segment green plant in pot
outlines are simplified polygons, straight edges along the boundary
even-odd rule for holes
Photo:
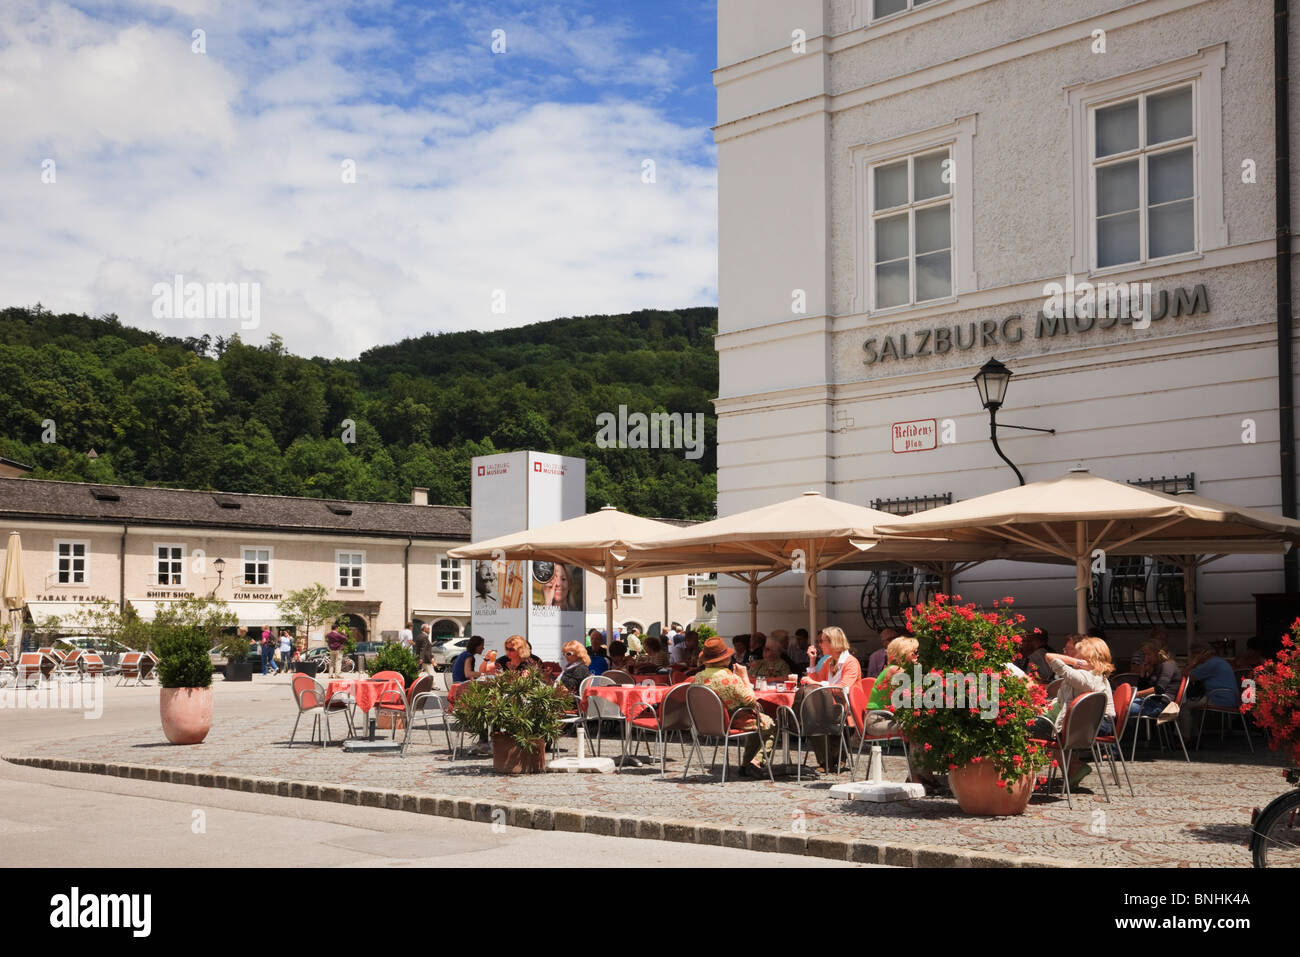
[[[931,602],[907,610],[907,624],[918,642],[917,663],[893,677],[891,692],[895,715],[908,737],[912,762],[929,771],[947,773],[955,796],[965,813],[994,816],[1024,813],[1038,772],[1051,759],[1046,749],[1031,740],[1029,725],[1045,705],[1044,687],[1007,669],[1021,644],[1023,616],[1006,609],[1014,600],[1006,597],[989,613],[970,603],[959,605],[960,596],[938,595]]]
[[[409,688],[419,675],[421,666],[415,653],[399,642],[392,642],[384,644],[374,658],[370,668],[371,675],[386,671],[394,671],[402,675],[405,685]]]
[[[454,703],[454,716],[468,732],[475,734],[493,734],[494,770],[503,773],[531,773],[545,770],[545,746],[555,742],[563,732],[562,718],[572,705],[572,696],[562,687],[557,689],[538,672],[531,668],[516,672],[503,672],[491,680],[470,682],[461,688]]]
[[[208,652],[224,629],[235,623],[235,617],[222,602],[210,599],[187,599],[162,606],[149,628],[149,643],[158,659],[157,672],[160,685],[160,716],[165,736],[172,744],[197,744],[202,742],[210,730],[212,717],[212,663]]]

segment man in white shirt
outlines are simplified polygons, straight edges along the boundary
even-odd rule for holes
[[[413,622],[408,621],[403,629],[399,633],[399,642],[405,647],[409,649],[413,648],[414,637],[413,634]]]

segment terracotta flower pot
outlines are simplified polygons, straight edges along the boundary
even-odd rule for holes
[[[398,729],[404,727],[404,715],[400,713],[391,711],[380,711],[376,719],[376,728],[381,729],[389,730],[393,729],[395,722]]]
[[[203,741],[211,728],[213,700],[211,687],[203,688],[162,688],[160,695],[160,716],[165,736],[171,743],[180,745],[197,744]]]
[[[951,770],[948,775],[949,784],[963,813],[980,816],[1010,816],[1022,814],[1027,806],[1033,789],[1034,775],[1026,775],[1014,784],[998,787],[998,770],[992,762],[982,761]]]
[[[545,744],[541,741],[536,742],[531,751],[521,749],[510,735],[499,733],[493,733],[493,746],[494,771],[507,774],[538,773],[545,769]]]

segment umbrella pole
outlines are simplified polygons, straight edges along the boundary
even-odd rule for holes
[[[1087,634],[1087,596],[1089,587],[1090,567],[1089,557],[1086,552],[1086,527],[1084,522],[1076,522],[1076,632],[1080,634]]]
[[[615,590],[617,586],[617,574],[612,571],[613,561],[610,551],[606,550],[604,555],[605,577],[606,635],[606,643],[612,643],[614,639],[614,604]]]
[[[757,625],[758,609],[758,572],[752,572],[749,577],[750,629],[750,640],[752,645],[753,637],[758,631]]]
[[[1195,574],[1196,562],[1193,556],[1191,561],[1183,566],[1184,578],[1185,610],[1186,626],[1186,648],[1187,660],[1191,660],[1191,650],[1194,643],[1196,626],[1194,617],[1195,603]]]

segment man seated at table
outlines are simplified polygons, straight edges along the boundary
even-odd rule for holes
[[[776,727],[772,719],[765,714],[748,680],[743,666],[731,667],[732,651],[721,637],[714,636],[707,639],[700,653],[700,658],[703,669],[692,678],[692,683],[709,688],[716,693],[729,713],[743,707],[752,708],[757,715],[757,726],[753,716],[747,716],[741,723],[733,725],[734,729],[759,731],[759,738],[748,738],[741,767],[741,776],[760,778],[765,761],[770,760],[775,745]]]
[[[625,670],[629,668],[633,661],[632,657],[628,655],[625,641],[621,640],[616,640],[609,645],[609,661],[610,667],[614,669]]]
[[[634,660],[631,667],[632,673],[637,674],[655,673],[670,666],[668,655],[664,650],[660,638],[652,635],[648,635],[643,638],[643,651]]]
[[[693,630],[687,630],[678,644],[674,645],[671,654],[671,665],[681,665],[689,669],[696,667],[699,648],[698,633]]]
[[[885,668],[888,662],[887,653],[888,644],[900,635],[895,628],[885,628],[880,632],[879,641],[879,647],[872,651],[869,657],[864,670],[864,675],[873,678],[879,675]]]
[[[760,678],[771,679],[783,679],[794,673],[791,669],[789,664],[780,654],[781,649],[778,641],[769,639],[764,645],[762,658],[748,668],[750,677],[756,680]]]

